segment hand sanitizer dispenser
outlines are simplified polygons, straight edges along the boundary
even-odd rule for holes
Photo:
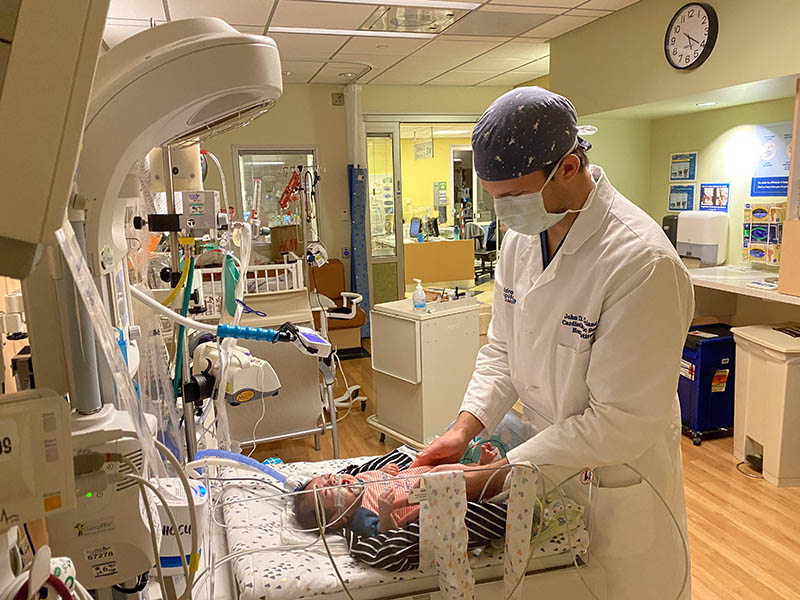
[[[681,213],[678,218],[677,235],[677,251],[681,256],[699,258],[703,266],[721,265],[726,261],[728,242],[728,213],[716,212],[686,211]]]

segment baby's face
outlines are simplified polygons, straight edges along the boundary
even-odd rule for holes
[[[327,522],[331,523],[340,517],[342,511],[352,512],[357,508],[355,504],[361,492],[359,486],[341,488],[341,492],[336,490],[340,477],[342,485],[357,484],[358,480],[350,475],[327,474],[312,479],[306,487],[307,490],[318,489],[317,494],[321,507],[325,512]],[[310,493],[309,498],[310,506],[314,507],[314,494]]]

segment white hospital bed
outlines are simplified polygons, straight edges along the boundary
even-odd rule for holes
[[[230,561],[230,573],[238,600],[296,600],[317,597],[321,600],[348,600],[334,572],[323,547],[320,543],[307,550],[272,550],[249,555]],[[250,481],[228,483],[218,511],[223,516],[225,537],[217,537],[217,559],[225,555],[220,552],[307,544],[315,538],[310,534],[298,534],[285,499],[264,499],[264,495],[276,492],[268,486]],[[553,598],[572,600],[593,598],[584,585],[590,586],[596,597],[605,600],[605,578],[601,569],[579,562],[583,583],[576,570],[566,536],[561,535],[547,541],[537,548],[523,583],[522,597]],[[402,598],[421,600],[440,597],[437,574],[418,571],[392,572],[370,568],[349,557],[342,537],[331,534],[328,539],[340,570],[355,600],[384,600]],[[504,600],[502,554],[490,551],[472,559],[472,565],[476,580],[476,599]],[[365,458],[281,465],[276,468],[284,474],[302,480],[321,473],[337,471],[350,464],[369,460]],[[253,477],[253,472],[226,470],[225,477]],[[582,536],[588,541],[585,529],[572,531],[572,545]],[[224,598],[218,585],[215,598]]]

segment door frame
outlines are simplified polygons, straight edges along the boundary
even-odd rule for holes
[[[374,298],[373,270],[372,266],[376,263],[397,263],[397,287],[399,299],[405,298],[404,251],[404,245],[402,209],[402,196],[400,146],[400,130],[399,123],[384,122],[380,123],[365,122],[365,156],[369,157],[366,148],[368,137],[389,137],[392,141],[393,180],[394,188],[394,223],[396,254],[392,257],[374,257],[372,252],[371,223],[371,210],[366,211],[366,225],[367,257],[370,298]],[[370,166],[367,157],[367,173],[368,179]]]

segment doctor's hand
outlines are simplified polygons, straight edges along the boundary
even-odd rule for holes
[[[422,466],[458,463],[463,455],[470,440],[484,428],[482,423],[471,413],[461,412],[452,427],[440,437],[435,440],[419,453],[410,468]]]

